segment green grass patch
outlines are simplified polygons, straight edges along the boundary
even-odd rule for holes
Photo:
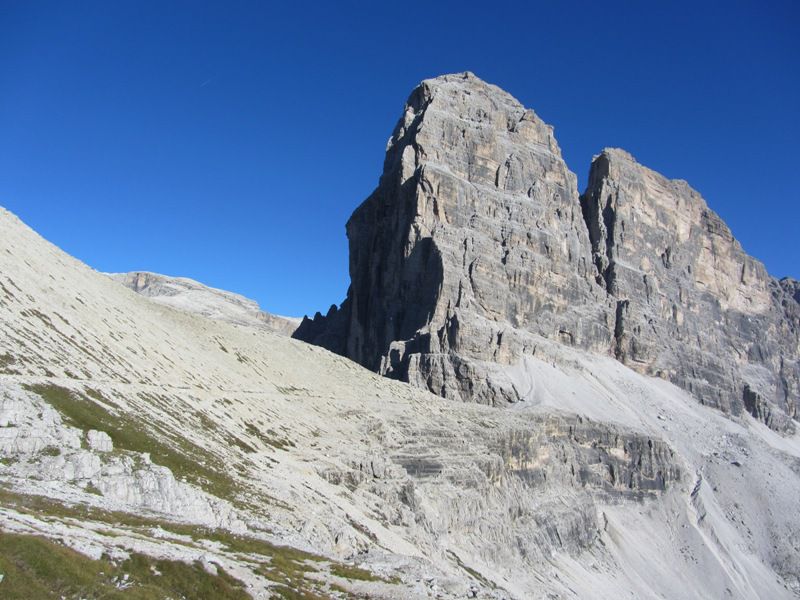
[[[0,534],[0,571],[5,576],[0,584],[0,597],[9,600],[39,598],[91,598],[139,600],[161,600],[165,598],[244,600],[250,598],[242,584],[218,567],[216,575],[208,574],[199,563],[189,564],[177,561],[155,559],[141,554],[133,554],[125,561],[116,564],[107,558],[94,560],[45,538],[30,535]]]
[[[0,484],[0,505],[10,507],[22,513],[35,515],[41,517],[69,518],[83,521],[92,520],[119,526],[140,527],[152,527],[158,525],[160,521],[123,512],[100,509],[84,504],[75,504],[63,503],[44,496],[17,493]]]
[[[220,543],[231,553],[250,554],[269,559],[275,557],[281,563],[295,569],[291,564],[328,562],[326,557],[287,546],[276,545],[268,541],[250,536],[236,534],[224,529],[216,529],[195,525],[180,523],[118,511],[111,511],[83,504],[66,504],[44,496],[18,493],[0,485],[0,505],[8,506],[20,512],[41,517],[69,518],[84,521],[96,521],[112,525],[143,529],[159,528],[172,533],[193,538],[195,540],[208,540]],[[310,566],[304,566],[304,570],[316,570]]]
[[[331,583],[330,586],[331,591],[338,592],[345,595],[348,599],[351,595],[351,593],[347,588],[336,583]]]
[[[478,572],[465,564],[458,555],[453,552],[448,550],[447,555],[451,557],[458,565],[462,569],[476,580],[493,589],[497,588],[496,584],[486,578]]]
[[[283,600],[330,600],[330,596],[324,596],[314,591],[306,589],[296,589],[283,585],[279,585],[272,588],[270,590]]]
[[[8,353],[3,353],[5,354],[0,354],[0,371],[5,371],[7,367],[13,366],[16,362],[14,356]]]
[[[330,573],[335,576],[350,580],[392,583],[385,579],[376,575],[365,569],[345,564],[332,564],[330,568]]]
[[[84,489],[85,492],[100,496],[104,496],[103,495],[102,491],[93,484],[89,482]]]
[[[27,386],[29,390],[37,394],[60,413],[66,423],[86,431],[93,429],[106,432],[112,439],[115,449],[149,454],[154,463],[169,468],[177,479],[184,477],[190,482],[218,497],[231,500],[235,494],[236,484],[228,475],[222,462],[210,453],[182,438],[174,438],[166,432],[121,411],[117,414],[112,414],[98,403],[62,387],[51,385],[40,384]],[[103,397],[94,390],[92,395],[95,400]],[[157,431],[161,440],[151,435],[152,431]],[[168,445],[164,439],[170,439],[174,446]]]
[[[276,584],[273,590],[280,598],[306,600],[325,600],[330,597],[320,588],[320,583],[307,578],[308,574],[329,572],[333,575],[350,580],[367,581],[378,581],[390,584],[401,583],[397,578],[387,579],[379,577],[364,569],[331,561],[326,557],[291,547],[274,544],[265,540],[224,530],[171,522],[160,519],[101,509],[82,504],[67,505],[45,497],[17,493],[0,486],[0,505],[9,506],[22,513],[33,514],[40,518],[56,517],[104,523],[119,528],[129,528],[145,535],[157,528],[165,532],[191,539],[192,543],[175,540],[171,541],[199,548],[204,540],[219,543],[226,552],[237,555],[253,564],[255,572]],[[88,598],[101,597],[116,598],[114,596],[83,596]],[[0,598],[5,598],[3,590],[0,586]]]
[[[245,430],[250,434],[262,441],[265,444],[280,450],[285,450],[288,448],[295,447],[295,443],[288,439],[279,435],[274,430],[270,429],[263,431],[251,422],[245,422]]]
[[[248,454],[252,454],[257,452],[257,450],[236,436],[234,435],[228,435],[224,437],[229,445],[236,446],[244,452]]]
[[[99,391],[91,388],[85,388],[85,394],[90,398],[96,401],[116,409],[120,409],[119,405],[109,399],[105,396]]]

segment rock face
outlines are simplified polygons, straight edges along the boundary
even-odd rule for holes
[[[307,597],[326,597],[345,586],[341,595],[376,598],[515,600],[653,598],[797,598],[800,593],[800,524],[796,518],[800,484],[800,437],[779,437],[751,419],[731,420],[668,382],[638,374],[605,352],[592,352],[509,327],[503,339],[535,343],[536,353],[511,366],[471,359],[494,383],[509,378],[526,400],[511,410],[447,401],[424,390],[374,374],[337,355],[278,334],[180,310],[168,310],[69,257],[0,208],[0,530],[57,539],[96,558],[138,552],[157,558],[216,564],[244,584],[254,599],[286,595],[288,587]],[[305,555],[315,564],[307,579],[297,576]],[[352,563],[375,574],[370,582]],[[326,555],[323,561],[297,551]]]
[[[497,405],[528,399],[518,371],[524,355],[535,355],[543,337],[594,352],[613,355],[642,372],[667,378],[693,394],[699,401],[738,415],[744,408],[776,429],[785,429],[796,414],[799,372],[797,284],[773,280],[759,262],[746,255],[725,225],[687,184],[668,180],[643,167],[622,151],[608,150],[594,160],[588,191],[579,197],[575,177],[563,161],[551,127],[502,90],[466,73],[424,81],[412,94],[390,140],[379,186],[348,220],[351,287],[342,306],[303,321],[294,336],[338,352],[379,373],[411,383],[445,397]]]
[[[47,482],[52,495],[68,496],[71,488],[94,489],[108,506],[132,508],[181,515],[187,520],[212,526],[241,527],[231,506],[176,479],[170,469],[152,463],[149,456],[135,453],[111,454],[114,448],[112,440],[106,432],[95,430],[86,431],[86,448],[82,447],[80,430],[64,423],[61,415],[35,393],[14,385],[4,384],[0,390],[0,438],[0,455],[9,460],[1,475],[6,483],[13,480],[19,487],[31,486],[31,480]]]
[[[299,323],[300,319],[275,315],[262,311],[256,302],[240,295],[210,287],[188,278],[170,277],[154,273],[136,272],[108,274],[111,278],[121,283],[132,290],[158,303],[205,316],[209,318],[225,321],[240,325],[266,327],[276,332],[291,335]]]
[[[598,280],[617,301],[613,354],[625,364],[646,374],[662,376],[691,392],[699,401],[738,415],[743,408],[772,427],[783,430],[797,413],[800,330],[796,286],[789,279],[779,282],[769,276],[762,264],[745,253],[726,225],[685,181],[669,180],[637,163],[627,152],[608,148],[593,160],[588,188],[581,201],[590,236]]]
[[[351,288],[342,308],[303,322],[294,337],[329,347],[376,371],[427,388],[445,397],[493,404],[519,400],[520,392],[487,376],[490,363],[510,364],[531,347],[517,332],[530,332],[603,352],[613,340],[614,305],[595,280],[588,235],[581,214],[575,175],[567,169],[550,127],[504,91],[467,73],[424,81],[409,97],[404,114],[389,141],[384,168],[378,188],[352,215],[346,227],[350,246]]]

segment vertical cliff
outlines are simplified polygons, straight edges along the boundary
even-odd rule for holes
[[[518,392],[487,377],[484,362],[510,364],[523,352],[524,343],[514,335],[514,329],[559,339],[584,348],[605,350],[613,339],[613,305],[595,280],[589,241],[579,207],[576,177],[564,164],[551,127],[502,90],[467,73],[426,80],[412,93],[388,145],[384,169],[378,188],[354,213],[347,224],[350,253],[351,288],[341,309],[302,324],[296,336],[342,353],[373,370],[420,385],[446,397],[490,403],[518,400]]]
[[[743,408],[775,428],[786,426],[786,416],[796,417],[798,369],[798,304],[788,287],[769,276],[761,262],[747,255],[722,219],[708,207],[702,197],[684,181],[670,180],[638,164],[626,151],[608,148],[593,160],[588,187],[581,201],[592,245],[593,259],[598,271],[598,280],[617,302],[613,351],[619,360],[641,372],[665,377],[692,393],[701,402],[738,414]]]
[[[745,409],[775,429],[790,427],[798,399],[798,309],[796,285],[772,279],[758,261],[746,255],[725,224],[685,182],[671,181],[639,165],[624,151],[606,150],[593,161],[587,192],[579,196],[575,176],[565,165],[551,127],[507,93],[467,73],[426,80],[412,92],[388,145],[383,173],[377,188],[348,220],[351,287],[342,306],[303,322],[294,336],[343,354],[379,373],[409,382],[445,397],[498,405],[527,398],[516,377],[525,356],[535,355],[542,340],[552,340],[590,352],[610,354],[642,373],[663,377],[686,389],[702,402],[737,415]]]

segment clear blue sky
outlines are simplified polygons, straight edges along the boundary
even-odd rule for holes
[[[800,211],[797,182],[800,150],[800,15],[797,2],[467,2],[145,2],[45,2],[0,0],[0,202],[47,238],[100,271],[141,269],[186,276],[252,297],[270,312],[299,315],[342,301],[348,284],[345,221],[378,182],[386,142],[409,91],[423,78],[467,69],[509,91],[554,126],[566,160],[584,186],[591,157],[605,146],[620,146],[665,175],[688,180],[727,221],[747,251],[765,262],[771,274],[800,276]]]

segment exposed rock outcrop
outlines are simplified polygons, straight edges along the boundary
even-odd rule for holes
[[[68,497],[76,489],[89,489],[102,497],[102,506],[116,509],[123,508],[154,512],[166,515],[179,515],[186,521],[213,526],[224,526],[235,529],[243,528],[235,511],[229,504],[176,479],[170,469],[152,463],[149,455],[137,453],[112,453],[114,443],[106,432],[91,429],[85,433],[88,449],[81,446],[82,431],[65,424],[60,414],[36,394],[15,386],[3,385],[0,389],[0,455],[10,463],[2,469],[2,481],[13,483],[18,490],[41,492],[41,488],[47,487],[50,494]]]
[[[504,91],[467,73],[425,81],[412,93],[388,146],[384,169],[378,188],[352,215],[346,227],[350,246],[351,289],[341,308],[303,322],[294,337],[325,346],[383,374],[411,382],[446,397],[493,404],[519,400],[519,392],[488,377],[487,363],[511,364],[526,350],[526,339],[514,331],[530,332],[603,352],[613,340],[614,309],[604,290],[595,281],[589,242],[581,214],[575,175],[566,167],[550,126]]]
[[[535,337],[536,356],[525,355],[521,364],[480,363],[494,382],[509,380],[527,400],[510,411],[449,402],[415,387],[379,377],[341,357],[280,335],[184,311],[164,309],[64,254],[0,208],[0,529],[55,538],[95,557],[133,552],[220,567],[242,582],[255,599],[296,592],[322,597],[336,593],[375,598],[509,599],[584,598],[795,598],[800,590],[796,506],[800,491],[800,443],[697,403],[671,383],[638,374],[610,356]],[[307,577],[298,571],[313,563]]]
[[[665,377],[687,390],[704,403],[737,414],[744,409],[773,428],[784,429],[796,414],[800,335],[796,286],[787,278],[781,283],[770,277],[761,263],[746,254],[720,217],[709,209],[702,197],[684,181],[670,180],[638,164],[627,152],[609,148],[593,159],[588,188],[581,200],[600,281],[617,301],[614,355],[625,364],[644,373]]]
[[[351,286],[344,304],[302,322],[294,336],[338,352],[379,373],[411,383],[445,397],[500,405],[527,399],[513,370],[547,338],[590,351],[612,355],[643,373],[664,377],[686,389],[702,402],[736,415],[746,410],[775,429],[788,429],[797,413],[799,370],[797,285],[790,280],[775,281],[758,261],[746,255],[725,224],[685,182],[670,181],[643,167],[622,151],[608,150],[594,160],[588,190],[579,197],[574,174],[564,164],[551,127],[502,90],[466,73],[425,80],[411,95],[389,143],[379,186],[348,220]]]

